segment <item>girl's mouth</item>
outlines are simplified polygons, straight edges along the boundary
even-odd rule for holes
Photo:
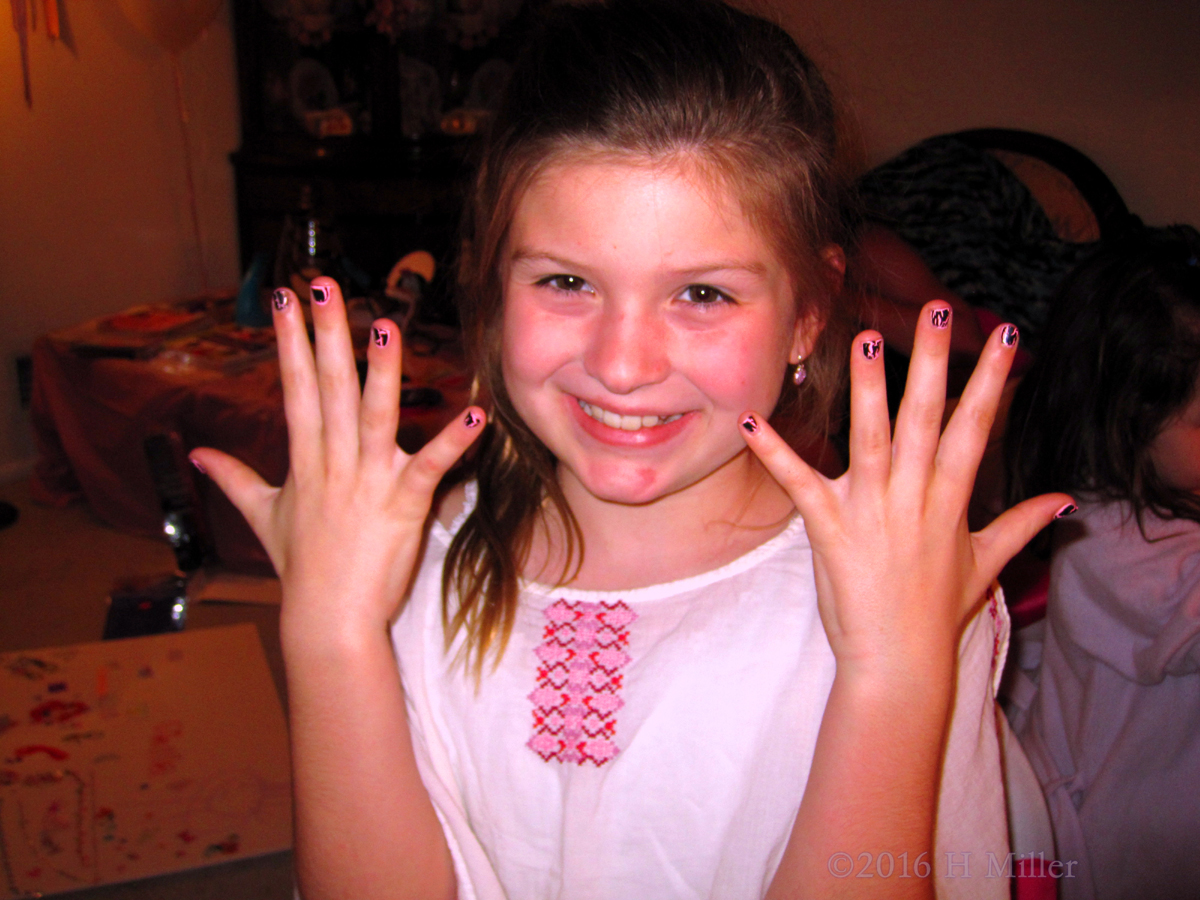
[[[653,415],[633,416],[619,414],[588,403],[576,397],[579,406],[586,415],[598,422],[612,428],[630,432],[671,423],[680,419],[683,414],[674,414],[664,417]]]

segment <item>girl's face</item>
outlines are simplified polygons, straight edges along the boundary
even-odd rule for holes
[[[713,477],[733,492],[745,487],[743,466],[750,466],[744,448],[738,421],[747,408],[769,414],[776,402],[787,363],[807,354],[819,328],[797,317],[792,281],[782,262],[745,215],[734,193],[687,162],[567,157],[549,166],[528,187],[515,210],[505,259],[502,365],[506,388],[518,414],[557,457],[565,490],[574,482],[599,499],[623,503],[646,503]]]
[[[1198,384],[1191,399],[1182,410],[1170,419],[1151,444],[1150,456],[1159,477],[1169,486],[1179,490],[1200,494],[1200,384]]]

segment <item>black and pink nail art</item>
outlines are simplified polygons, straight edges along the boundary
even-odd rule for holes
[[[1065,518],[1074,514],[1078,511],[1077,505],[1072,502],[1068,502],[1061,507],[1055,514],[1054,518],[1057,519]]]
[[[931,310],[930,317],[933,327],[939,329],[944,329],[949,326],[951,318],[951,309],[947,307],[945,308],[936,308]]]
[[[382,348],[387,346],[390,340],[390,332],[385,328],[373,326],[372,331],[373,340],[376,346]]]
[[[753,434],[758,432],[759,426],[756,418],[753,414],[749,414],[743,418],[741,425],[748,433]]]
[[[1005,324],[1002,329],[1000,338],[1003,345],[1010,348],[1016,346],[1019,338],[1019,330],[1015,325],[1009,324]]]
[[[311,286],[312,298],[313,302],[319,305],[325,305],[331,298],[331,292],[328,286],[315,284]]]
[[[289,300],[287,292],[282,289],[276,289],[272,294],[272,300],[274,307],[277,311],[281,311],[287,307]]]
[[[883,346],[883,338],[876,338],[869,340],[863,341],[861,348],[864,357],[868,360],[874,360],[879,357]]]
[[[482,417],[473,410],[469,408],[464,417],[464,425],[469,428],[474,428],[480,425],[483,421]]]

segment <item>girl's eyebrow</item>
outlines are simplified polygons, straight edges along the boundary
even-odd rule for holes
[[[759,261],[719,260],[711,263],[677,270],[672,270],[672,274],[682,278],[698,278],[716,273],[731,272],[743,272],[759,278],[767,273],[767,266]],[[516,248],[510,258],[510,264],[535,262],[540,263],[550,263],[565,270],[579,270],[587,267],[580,264],[569,261],[549,253],[521,248]]]

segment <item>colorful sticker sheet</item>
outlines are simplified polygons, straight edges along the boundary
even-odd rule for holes
[[[0,896],[39,895],[128,880],[288,849],[291,845],[291,795],[287,737],[283,713],[254,625],[248,624],[0,655]]]

